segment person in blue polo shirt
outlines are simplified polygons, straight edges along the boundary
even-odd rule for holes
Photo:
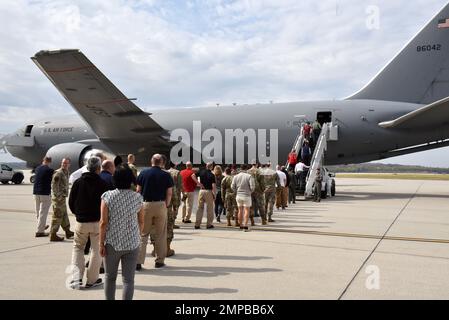
[[[173,185],[173,179],[169,173],[161,169],[162,159],[161,154],[155,154],[151,159],[151,168],[143,170],[139,175],[137,179],[137,191],[143,196],[144,202],[143,206],[144,212],[144,226],[141,238],[141,246],[137,265],[135,269],[140,270],[145,261],[146,252],[150,230],[155,241],[154,245],[156,254],[155,267],[158,268],[165,266],[164,262],[167,252],[167,209],[171,201]]]
[[[45,237],[49,235],[49,233],[44,232],[49,226],[46,224],[50,206],[51,206],[51,183],[54,170],[49,167],[52,161],[51,157],[46,156],[43,160],[42,164],[35,169],[35,182],[33,188],[33,192],[35,200],[35,207],[37,219],[37,230],[35,236],[38,237]]]

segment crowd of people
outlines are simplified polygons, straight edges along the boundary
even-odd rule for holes
[[[71,288],[89,288],[104,284],[99,274],[104,271],[105,299],[115,299],[115,288],[118,267],[121,262],[123,285],[123,299],[132,299],[134,290],[134,278],[136,270],[142,270],[146,257],[148,242],[154,247],[152,254],[155,259],[154,268],[165,267],[165,259],[175,254],[172,244],[178,211],[182,207],[182,224],[190,224],[194,205],[194,193],[199,189],[196,214],[193,229],[202,229],[204,210],[207,210],[205,229],[214,229],[214,220],[220,224],[221,216],[225,216],[229,227],[235,226],[244,231],[250,231],[250,226],[255,226],[255,217],[260,217],[262,226],[273,222],[273,208],[285,210],[291,202],[295,202],[296,182],[297,178],[293,170],[287,170],[279,165],[274,171],[269,163],[261,165],[254,161],[249,165],[223,167],[209,163],[201,170],[194,169],[191,162],[187,162],[181,171],[162,154],[152,155],[149,168],[145,168],[138,175],[134,155],[130,154],[126,164],[118,157],[113,160],[105,158],[102,153],[91,155],[85,166],[69,175],[70,159],[64,158],[59,169],[54,171],[50,167],[52,159],[45,156],[41,165],[35,169],[34,195],[36,204],[37,226],[36,237],[48,237],[51,242],[65,240],[58,233],[60,226],[65,232],[65,238],[73,239]],[[67,209],[67,198],[70,210],[76,218],[76,223],[72,232]],[[50,206],[54,207],[51,226],[46,225],[47,217]],[[87,279],[83,287],[84,275]],[[85,255],[89,255],[86,263]]]

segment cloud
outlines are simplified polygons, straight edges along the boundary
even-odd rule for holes
[[[255,103],[342,98],[358,90],[376,74],[402,47],[446,2],[442,0],[417,0],[411,4],[404,0],[343,1],[251,0],[232,1],[216,0],[191,0],[187,1],[165,0],[147,0],[133,1],[119,0],[75,1],[18,0],[14,1],[0,1],[2,27],[0,31],[0,114],[0,131],[11,131],[34,114],[39,117],[56,113],[73,113],[72,109],[29,58],[41,49],[79,48],[129,97],[138,99],[137,104],[143,108],[220,105],[236,103]],[[370,30],[366,26],[366,7],[376,4],[380,10],[380,30]]]

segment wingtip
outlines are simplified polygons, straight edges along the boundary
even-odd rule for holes
[[[386,129],[389,128],[393,127],[394,125],[394,120],[392,121],[386,121],[378,123],[379,126]]]
[[[78,49],[58,49],[56,50],[41,50],[35,54],[32,58],[32,59],[35,58],[42,56],[58,54],[61,54],[71,52],[80,52],[80,50]]]

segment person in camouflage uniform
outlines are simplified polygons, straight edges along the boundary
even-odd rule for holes
[[[294,173],[294,168],[289,168],[288,173],[288,174],[290,178],[290,183],[288,187],[289,189],[288,197],[289,199],[288,203],[290,204],[291,203],[295,204],[296,202],[296,189],[297,183],[296,177]]]
[[[61,163],[61,168],[55,171],[52,180],[51,187],[52,191],[52,195],[51,199],[52,201],[53,213],[51,225],[50,237],[50,241],[62,241],[65,239],[58,236],[57,233],[60,227],[65,231],[67,240],[71,238],[75,235],[70,229],[70,222],[68,216],[66,203],[66,199],[68,195],[69,189],[69,173],[68,169],[70,165],[70,159],[64,158]]]
[[[252,194],[252,204],[250,214],[251,225],[253,226],[255,225],[254,220],[254,214],[256,207],[262,219],[262,225],[267,225],[267,220],[265,208],[265,198],[264,194],[265,188],[265,183],[263,175],[262,177],[261,171],[257,166],[257,162],[253,161],[252,165],[253,165],[251,169],[247,170],[247,173],[251,174],[255,181],[255,190]]]
[[[273,207],[275,202],[276,192],[276,184],[279,184],[279,178],[276,172],[270,168],[270,164],[266,164],[261,171],[261,176],[262,174],[265,187],[264,196],[265,194],[265,207],[264,205],[265,212],[268,217],[268,222],[275,222],[272,218],[273,211]]]
[[[179,170],[175,169],[175,164],[170,163],[170,169],[168,170],[174,182],[172,195],[171,202],[168,209],[167,234],[167,257],[168,257],[174,254],[174,250],[170,248],[170,246],[174,236],[175,223],[177,216],[179,207],[181,203],[182,182],[182,178]]]
[[[316,174],[316,176],[314,186],[314,201],[316,202],[320,202],[321,200],[322,184],[323,178],[319,168],[318,167]]]
[[[235,226],[239,226],[237,214],[237,208],[236,195],[231,187],[233,177],[231,173],[231,169],[232,168],[228,167],[224,170],[226,175],[223,179],[221,183],[221,194],[225,209],[226,207],[227,226],[231,226],[231,221],[232,217],[235,217]]]
[[[136,180],[138,175],[138,171],[136,166],[134,165],[135,161],[135,157],[134,154],[129,154],[127,157],[128,161],[127,164],[129,168],[132,171],[134,178],[131,188],[134,191],[136,191]]]

